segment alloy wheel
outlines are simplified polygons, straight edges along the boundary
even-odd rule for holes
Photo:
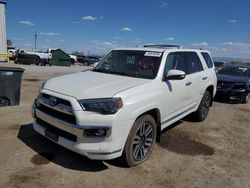
[[[209,95],[205,95],[203,99],[201,110],[202,117],[206,117],[209,111],[210,103],[210,96]]]
[[[153,141],[153,127],[151,123],[147,122],[144,122],[141,127],[137,130],[136,134],[133,139],[133,153],[132,153],[134,160],[140,161],[147,157],[151,149]]]

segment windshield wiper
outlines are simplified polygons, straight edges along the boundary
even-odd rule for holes
[[[120,75],[124,76],[133,77],[140,78],[151,79],[151,78],[145,75],[139,75],[137,72],[136,74],[123,72],[119,72],[106,70],[94,69],[91,71],[105,73],[109,74]]]

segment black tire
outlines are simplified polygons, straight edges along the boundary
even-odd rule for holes
[[[247,94],[246,95],[243,100],[243,101],[241,102],[245,104],[249,102],[250,96],[250,92]]]
[[[18,58],[15,58],[14,61],[15,64],[20,64]]]
[[[192,115],[192,119],[195,121],[200,122],[205,120],[209,112],[209,110],[211,103],[212,98],[211,97],[210,93],[207,91],[205,91],[205,92],[200,103],[198,108],[197,111],[195,111]]]
[[[153,148],[155,144],[157,132],[157,127],[154,118],[150,115],[143,115],[135,121],[131,129],[126,142],[121,159],[120,159],[123,164],[128,167],[130,167],[138,165],[148,159],[152,152]]]
[[[70,64],[73,65],[75,64],[75,60],[71,58],[70,60]]]

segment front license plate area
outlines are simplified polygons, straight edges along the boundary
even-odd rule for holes
[[[50,139],[54,141],[58,142],[58,135],[52,132],[47,129],[45,131],[45,136]]]

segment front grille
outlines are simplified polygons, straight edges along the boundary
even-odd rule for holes
[[[43,112],[44,113],[56,118],[72,124],[76,124],[76,120],[75,116],[66,114],[67,113],[63,113],[48,107],[40,103],[38,107],[36,108],[39,110]]]
[[[57,135],[58,136],[60,136],[74,142],[77,142],[77,136],[73,134],[67,132],[56,127],[55,127],[52,125],[38,118],[36,120],[37,124],[42,125],[45,129],[50,131],[51,132]]]
[[[224,82],[218,81],[217,86],[218,88],[223,89],[231,89],[233,87],[234,83],[232,82]]]
[[[71,106],[70,102],[59,98],[56,98],[58,103],[61,104],[68,105],[66,106]],[[49,100],[51,96],[47,94],[42,93],[42,94],[39,96],[44,98],[48,100]]]
[[[232,89],[241,89],[246,87],[246,84],[242,82],[232,82],[218,81],[217,86],[219,89],[229,89],[227,90]]]
[[[76,117],[75,117],[73,109],[69,101],[64,100],[56,97],[53,97],[54,98],[56,99],[56,104],[52,105],[50,103],[50,96],[51,98],[52,96],[45,94],[40,94],[37,101],[37,109],[43,112],[44,113],[56,118],[72,124],[76,124]]]

